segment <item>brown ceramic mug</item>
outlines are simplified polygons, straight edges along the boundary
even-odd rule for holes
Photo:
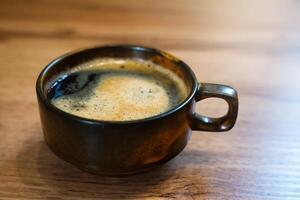
[[[83,170],[94,173],[104,175],[128,175],[144,171],[161,164],[169,160],[181,152],[186,145],[190,136],[192,130],[209,131],[217,132],[230,130],[234,125],[237,117],[238,109],[238,99],[237,92],[232,88],[228,86],[208,83],[198,83],[198,82],[193,72],[187,64],[165,52],[158,50],[139,46],[125,45],[116,45],[91,48],[67,54],[56,59],[46,66],[37,79],[36,89],[42,126],[45,140],[52,151],[59,157],[68,162],[73,164]],[[174,72],[183,80],[189,89],[189,95],[184,101],[172,109],[161,114],[148,118],[130,121],[118,121],[112,122],[96,120],[84,118],[67,113],[57,108],[51,104],[47,94],[49,87],[49,81],[61,72],[71,68],[79,64],[92,59],[103,57],[132,58],[137,58],[153,62]],[[223,99],[228,103],[228,112],[222,117],[218,118],[214,118],[203,116],[195,112],[195,102],[211,97],[215,97]]]

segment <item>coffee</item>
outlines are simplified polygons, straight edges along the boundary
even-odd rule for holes
[[[52,104],[63,111],[85,118],[108,121],[125,121],[146,118],[157,115],[173,108],[185,99],[188,94],[188,90],[183,80],[176,74],[170,70],[149,61],[134,59],[104,58],[92,60],[79,65],[67,72],[60,74],[53,82],[48,92]]]

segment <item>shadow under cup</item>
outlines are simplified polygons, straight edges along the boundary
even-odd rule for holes
[[[144,171],[165,162],[169,160],[181,152],[187,143],[192,130],[217,131],[226,131],[232,128],[237,118],[238,106],[238,99],[236,91],[231,87],[223,85],[204,83],[198,83],[194,74],[190,68],[183,62],[167,53],[155,49],[138,46],[124,45],[97,47],[74,52],[61,56],[50,63],[46,67],[40,74],[37,80],[36,89],[38,99],[40,115],[44,136],[46,142],[52,151],[59,157],[68,162],[73,164],[83,170],[98,174],[114,176],[121,175],[128,175]],[[104,121],[88,119],[73,115],[65,112],[52,105],[47,93],[54,79],[60,74],[67,71],[80,64],[93,59],[102,57],[129,58],[136,58],[151,61],[174,72],[183,80],[189,91],[188,97],[182,102],[170,110],[158,115],[148,118],[129,121]],[[212,118],[200,115],[195,112],[195,102],[210,97],[216,97],[224,99],[229,105],[227,114],[219,118]]]

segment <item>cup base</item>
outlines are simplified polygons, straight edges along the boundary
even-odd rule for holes
[[[79,170],[93,174],[101,176],[112,177],[125,177],[145,173],[161,166],[175,157],[185,148],[186,144],[180,148],[177,152],[168,155],[168,156],[161,160],[155,163],[150,164],[142,168],[136,169],[137,170],[125,171],[118,171],[120,172],[112,171],[107,171],[100,169],[96,169],[99,167],[95,166],[85,166],[74,162],[68,159],[64,156],[59,153],[46,142],[47,145],[50,150],[60,159],[78,168]]]

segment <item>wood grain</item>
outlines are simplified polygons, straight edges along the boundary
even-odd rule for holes
[[[281,1],[248,1],[230,0],[226,1],[208,0],[199,1],[193,0],[181,1],[177,0],[155,2],[148,0],[136,1],[132,0],[124,1],[119,0],[105,1],[90,0],[86,1],[55,0],[35,1],[2,0],[0,8],[0,180],[0,199],[223,199],[252,199],[293,200],[300,199],[300,135],[299,131],[300,107],[300,21],[299,2],[291,0]],[[189,144],[179,156],[165,165],[148,173],[126,178],[113,178],[101,177],[82,172],[57,158],[46,146],[43,140],[38,113],[35,92],[35,81],[39,72],[52,59],[71,50],[91,46],[116,43],[129,43],[146,45],[165,50],[179,57],[191,65],[200,82],[211,82],[231,85],[238,90],[240,99],[240,111],[236,127],[226,134],[194,132]],[[225,112],[226,107],[222,101],[209,100],[198,104],[197,110],[202,113],[218,116]]]

